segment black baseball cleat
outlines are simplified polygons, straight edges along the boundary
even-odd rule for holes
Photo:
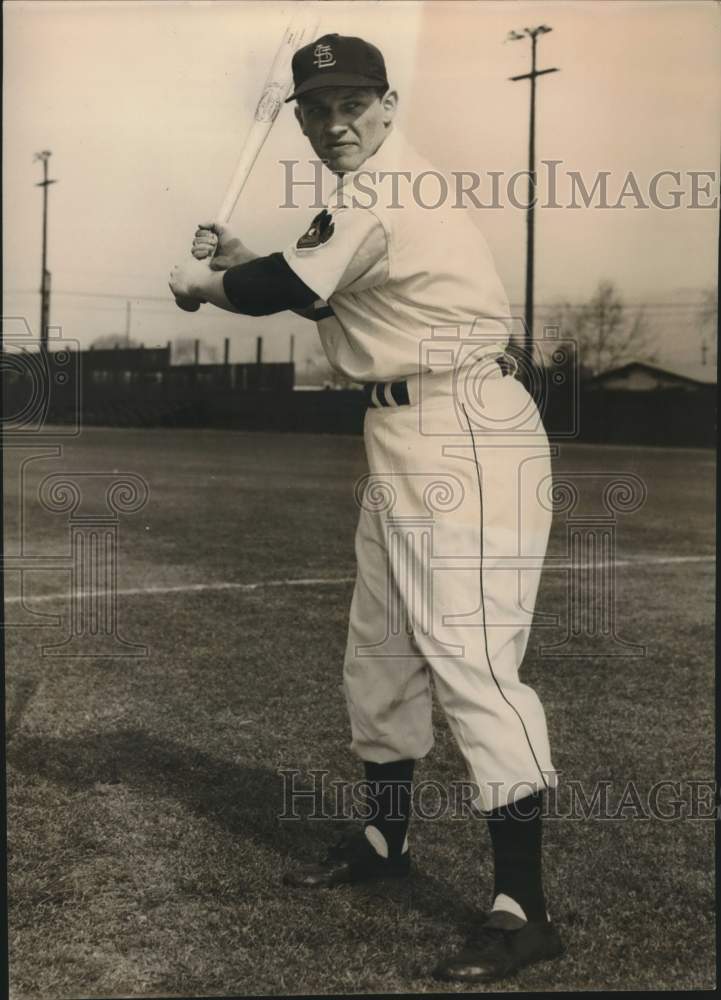
[[[330,847],[325,858],[320,862],[301,865],[284,873],[283,881],[286,885],[308,888],[330,888],[341,885],[358,883],[378,879],[406,877],[410,871],[410,852],[406,851],[400,857],[385,859],[376,852],[368,841],[363,831],[359,830],[343,836],[337,844]]]
[[[515,915],[500,910],[492,912],[480,926],[472,932],[464,948],[459,952],[444,959],[433,972],[435,979],[459,983],[487,982],[504,978],[531,964],[555,958],[563,954],[563,946],[555,926],[549,921],[523,921]]]

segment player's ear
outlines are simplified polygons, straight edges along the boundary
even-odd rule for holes
[[[306,131],[304,127],[302,111],[300,107],[296,102],[294,109],[294,114],[303,134],[306,135]]]
[[[383,111],[383,118],[384,124],[389,125],[393,120],[395,116],[398,104],[398,93],[394,90],[388,90],[381,100]]]

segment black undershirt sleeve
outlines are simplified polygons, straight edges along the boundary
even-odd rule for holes
[[[253,316],[271,315],[282,311],[304,309],[310,306],[318,299],[318,295],[303,282],[288,265],[282,254],[278,252],[230,268],[224,272],[223,279],[224,292],[230,303],[241,313]]]

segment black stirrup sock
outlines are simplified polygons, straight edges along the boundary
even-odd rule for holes
[[[517,902],[523,909],[529,921],[543,921],[547,918],[542,879],[542,820],[543,796],[540,792],[525,797],[509,805],[491,811],[488,815],[488,825],[493,847],[495,872],[494,887],[494,899],[500,894],[504,894]]]
[[[389,858],[398,858],[402,853],[409,825],[412,793],[412,782],[415,762],[412,758],[383,764],[364,762],[366,780],[369,785],[368,804],[373,813],[365,822],[365,828],[373,827],[382,834],[387,846]],[[371,836],[370,840],[377,851],[378,847]]]

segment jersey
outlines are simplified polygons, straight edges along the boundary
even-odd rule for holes
[[[468,216],[468,209],[450,207],[426,208],[413,199],[413,180],[425,173],[438,173],[394,130],[355,174],[344,174],[324,210],[300,239],[283,252],[284,259],[299,278],[319,296],[314,310],[320,337],[331,366],[355,382],[396,381],[418,373],[459,367],[486,354],[497,356],[507,347],[510,325],[508,302],[484,237]],[[457,330],[459,349],[449,361],[447,331]],[[433,349],[433,332],[443,327],[446,332],[442,351]],[[392,190],[392,174],[402,172],[395,197]]]

